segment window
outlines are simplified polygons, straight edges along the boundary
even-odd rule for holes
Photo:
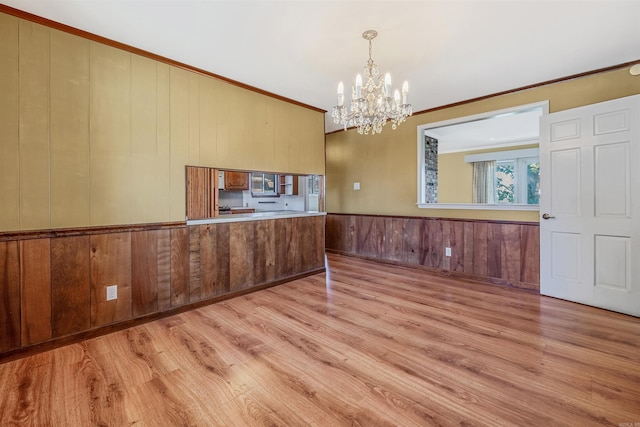
[[[525,149],[487,153],[465,156],[465,161],[473,164],[474,175],[473,182],[473,202],[506,205],[514,204],[533,205],[539,204],[540,186],[540,179],[539,175],[540,167],[538,149]]]
[[[320,192],[320,176],[318,175],[309,175],[307,179],[308,188],[307,190],[308,194],[319,194]]]
[[[251,178],[251,188],[252,196],[257,197],[277,197],[278,193],[276,184],[277,180],[277,175],[272,173],[252,173]]]
[[[539,204],[540,188],[540,179],[539,175],[540,165],[538,157],[530,157],[516,159],[496,161],[495,170],[495,199],[497,204],[531,204],[535,205]]]

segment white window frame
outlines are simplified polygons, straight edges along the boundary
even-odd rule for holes
[[[494,111],[427,124],[417,126],[417,200],[416,204],[419,208],[426,209],[453,209],[476,210],[486,210],[539,211],[539,205],[523,204],[485,204],[463,203],[423,203],[424,197],[424,138],[425,132],[429,129],[435,128],[467,122],[486,119],[500,115],[515,113],[527,109],[541,107],[543,115],[549,114],[549,101],[544,101],[522,105]]]

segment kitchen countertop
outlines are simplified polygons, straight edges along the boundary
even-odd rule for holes
[[[264,211],[247,214],[243,214],[223,215],[215,218],[211,218],[194,220],[188,220],[186,225],[198,225],[214,223],[220,223],[233,222],[262,220],[313,216],[325,216],[326,212],[294,211],[292,210],[283,210],[279,211]]]

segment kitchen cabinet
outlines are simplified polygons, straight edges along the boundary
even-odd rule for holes
[[[224,171],[224,190],[249,190],[249,173],[245,172]]]
[[[279,184],[280,186],[279,193],[283,195],[298,195],[298,176],[294,175],[279,175]]]

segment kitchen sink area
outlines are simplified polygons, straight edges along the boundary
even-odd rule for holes
[[[316,175],[279,174],[266,172],[225,170],[187,166],[187,225],[260,220],[272,218],[276,219],[325,215],[322,208],[323,177]],[[198,187],[199,181],[204,183]],[[190,188],[190,183],[195,185]]]

